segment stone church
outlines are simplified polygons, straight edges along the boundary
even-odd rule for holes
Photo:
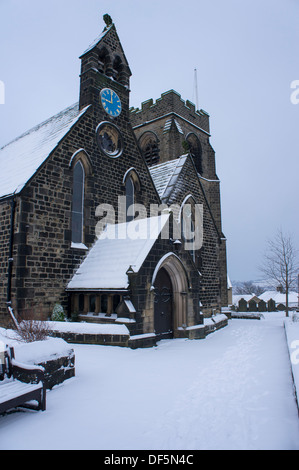
[[[163,93],[160,98],[143,102],[140,109],[130,108],[129,101],[131,71],[114,24],[109,16],[104,15],[106,25],[100,36],[81,54],[80,94],[78,102],[30,130],[0,149],[0,319],[3,326],[9,318],[8,307],[12,307],[17,318],[48,319],[56,302],[61,304],[70,319],[126,325],[132,337],[139,335],[152,335],[157,339],[173,337],[202,337],[203,320],[227,305],[226,241],[221,224],[220,183],[216,173],[215,153],[210,143],[209,115],[172,90]]]

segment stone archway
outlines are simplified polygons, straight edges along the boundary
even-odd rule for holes
[[[176,336],[176,330],[180,327],[186,326],[188,324],[187,319],[187,303],[188,299],[189,283],[186,271],[181,261],[178,256],[171,252],[161,258],[154,271],[152,282],[152,286],[154,286],[161,270],[165,270],[169,277],[171,283],[172,305],[171,319],[173,328],[173,336]]]

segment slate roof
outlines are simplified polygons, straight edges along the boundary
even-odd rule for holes
[[[86,111],[88,107],[79,112],[78,102],[42,123],[36,126],[0,149],[0,198],[20,192],[29,180],[72,127]]]
[[[156,188],[159,195],[162,200],[166,200],[172,191],[176,183],[178,177],[187,159],[188,155],[182,155],[182,156],[174,160],[169,161],[155,165],[149,168],[150,172]]]

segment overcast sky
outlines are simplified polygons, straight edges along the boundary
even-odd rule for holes
[[[149,98],[157,99],[166,90],[175,89],[183,99],[195,102],[194,83],[194,69],[197,69],[199,107],[210,113],[211,143],[216,153],[217,174],[221,181],[223,231],[227,238],[228,254],[228,272],[231,280],[249,280],[261,277],[258,267],[267,239],[271,238],[280,227],[298,242],[299,104],[291,103],[291,83],[299,78],[298,46],[299,42],[299,0],[293,0],[152,0],[148,3],[136,0],[0,0],[0,79],[5,85],[5,104],[0,104],[0,147],[30,128],[78,101],[80,62],[78,58],[104,28],[103,14],[109,13],[115,24],[133,75],[131,79],[131,106],[137,107]]]

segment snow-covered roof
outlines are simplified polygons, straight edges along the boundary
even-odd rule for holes
[[[260,295],[258,297],[266,302],[272,299],[278,304],[280,303],[284,305],[286,301],[286,297],[284,293],[281,293],[277,291],[273,290],[274,291],[267,291]],[[288,296],[289,304],[296,304],[297,306],[298,300],[298,294],[295,292],[291,291]]]
[[[285,299],[285,294],[274,290],[275,291],[267,291],[260,295],[259,296],[255,296],[255,294],[247,295],[242,294],[234,295],[233,296],[233,305],[237,305],[239,301],[243,298],[246,302],[249,302],[252,298],[255,299],[263,300],[263,301],[267,302],[271,299],[273,299],[277,305],[281,303],[281,304],[285,305],[286,297]],[[289,291],[289,305],[293,305],[293,306],[298,304],[298,294],[295,292],[291,291],[290,293]]]
[[[79,112],[78,102],[33,128],[0,149],[0,197],[8,196],[21,191],[24,186],[71,128],[86,111],[88,107]]]
[[[123,290],[129,288],[128,271],[137,273],[140,269],[149,252],[169,218],[169,213],[160,216],[136,220],[126,223],[114,225],[108,225],[106,229],[100,236],[93,246],[67,286],[67,290],[107,290],[116,289]]]
[[[166,198],[172,190],[177,180],[177,178],[185,162],[188,155],[182,155],[182,156],[174,160],[169,161],[155,165],[149,168],[151,175],[158,193],[161,198]]]
[[[256,297],[255,296],[254,292],[253,294],[237,294],[232,296],[233,298],[233,303],[234,305],[238,304],[238,302],[242,299],[243,299],[247,302],[249,302],[252,298]]]

